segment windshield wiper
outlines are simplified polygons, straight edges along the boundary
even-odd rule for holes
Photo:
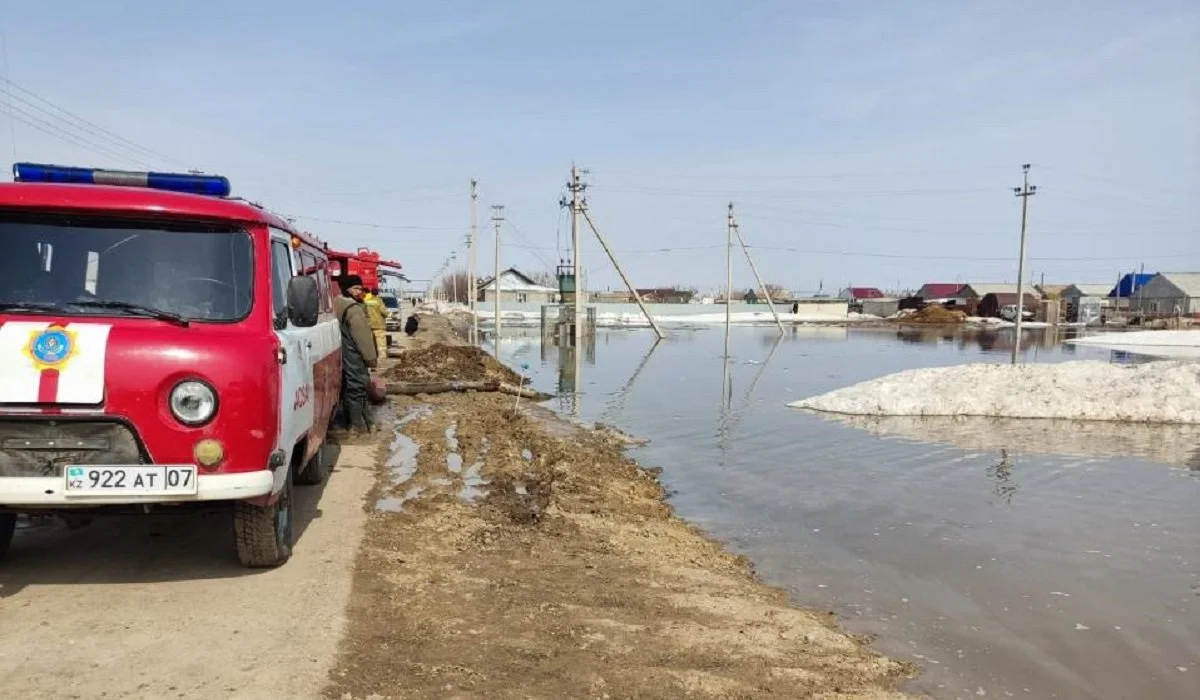
[[[0,302],[0,311],[16,310],[21,311],[30,311],[46,313],[60,313],[64,311],[64,307],[54,304],[30,302]]]
[[[73,306],[91,308],[96,308],[120,310],[174,323],[184,327],[189,326],[189,319],[174,313],[152,307],[129,302],[110,300],[77,300],[69,303]]]

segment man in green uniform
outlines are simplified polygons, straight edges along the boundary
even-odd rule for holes
[[[361,278],[355,275],[345,275],[338,279],[343,294],[335,300],[334,308],[341,327],[343,375],[341,401],[345,419],[351,432],[358,434],[369,432],[373,423],[368,401],[369,369],[378,366],[378,355],[365,304],[362,299],[365,292]]]

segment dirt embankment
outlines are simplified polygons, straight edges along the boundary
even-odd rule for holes
[[[570,426],[543,410],[498,394],[444,394],[396,398],[397,435],[382,453],[364,544],[358,556],[348,633],[326,694],[329,698],[746,698],[759,697],[902,698],[892,688],[914,670],[884,658],[835,628],[832,615],[791,608],[784,594],[755,580],[749,565],[674,516],[656,478],[624,455],[624,444],[608,434]],[[443,338],[427,352],[431,365],[399,364],[400,380],[444,371],[468,355],[461,349],[446,354],[456,360],[437,360]],[[441,337],[449,326],[444,319],[423,317],[422,328]]]
[[[966,323],[968,318],[967,314],[961,311],[951,310],[939,305],[931,304],[922,309],[909,313],[904,313],[891,320],[901,324],[928,325],[953,325]]]

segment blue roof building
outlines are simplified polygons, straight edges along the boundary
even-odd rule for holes
[[[1129,298],[1139,289],[1143,288],[1155,275],[1151,273],[1129,273],[1120,278],[1118,285],[1107,295],[1110,297],[1125,298]]]

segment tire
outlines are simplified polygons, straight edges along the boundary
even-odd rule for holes
[[[293,524],[293,494],[292,475],[289,475],[275,504],[268,506],[257,506],[247,502],[235,503],[234,518],[235,541],[238,558],[244,566],[255,568],[277,567],[286,562],[292,554]]]
[[[314,485],[318,485],[324,482],[328,476],[330,469],[325,453],[325,445],[322,444],[309,462],[300,471],[295,474],[295,482],[300,485],[310,486]]]
[[[16,523],[17,514],[7,513],[0,513],[0,559],[4,558],[14,535]]]

